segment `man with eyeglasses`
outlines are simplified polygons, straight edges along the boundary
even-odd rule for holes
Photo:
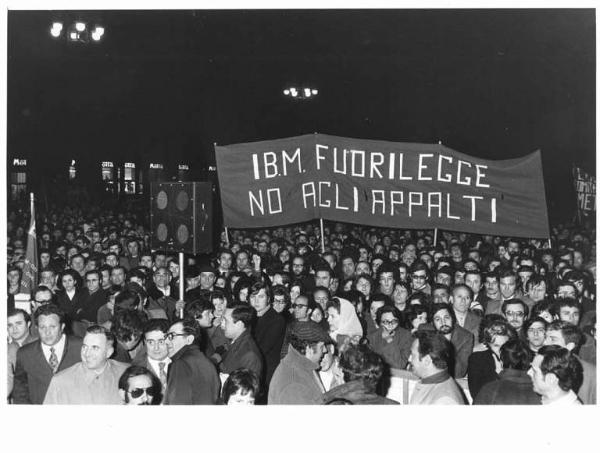
[[[511,299],[503,302],[501,310],[503,315],[512,327],[514,327],[517,333],[520,338],[525,338],[523,331],[523,326],[529,315],[529,308],[524,302],[519,299]]]
[[[167,390],[164,400],[164,405],[214,405],[217,401],[220,389],[220,381],[215,368],[211,361],[205,356],[196,343],[198,336],[196,319],[186,318],[175,322],[170,326],[166,336],[166,343],[171,363],[168,377]]]
[[[165,267],[159,267],[154,271],[153,278],[153,283],[148,284],[148,301],[146,309],[152,318],[161,318],[173,320],[177,317],[176,308],[176,300],[171,294],[171,288],[170,284],[172,279],[171,272]]]
[[[145,346],[145,353],[137,354],[131,364],[144,367],[156,376],[160,381],[162,388],[162,394],[166,393],[168,370],[171,360],[168,356],[168,350],[165,337],[169,328],[169,322],[165,319],[150,319],[145,323],[144,328],[143,339]]]
[[[119,380],[119,394],[124,405],[154,405],[159,404],[161,395],[160,384],[154,375],[147,369],[141,366],[132,365],[122,374]]]
[[[429,285],[427,280],[428,276],[428,269],[426,264],[420,261],[415,261],[411,267],[410,272],[411,286],[414,292],[418,291],[427,294],[431,294],[431,288]],[[451,286],[449,284],[445,283],[447,286]]]
[[[309,300],[309,295],[301,293],[291,305],[292,310],[295,321],[304,322],[309,320],[313,309],[310,305]]]

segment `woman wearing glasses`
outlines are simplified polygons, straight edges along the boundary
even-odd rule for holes
[[[376,315],[379,328],[368,336],[369,343],[372,349],[383,358],[385,363],[391,368],[398,369],[405,369],[408,363],[412,341],[411,333],[407,330],[401,327],[402,316],[398,309],[394,306],[386,305],[378,309]]]

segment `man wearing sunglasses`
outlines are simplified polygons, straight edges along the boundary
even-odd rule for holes
[[[133,365],[126,369],[119,379],[119,394],[122,398],[123,404],[130,405],[157,405],[160,401],[161,394],[160,387],[160,383],[154,375],[145,367]]]

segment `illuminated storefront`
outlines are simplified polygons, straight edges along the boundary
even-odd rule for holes
[[[10,188],[11,200],[15,201],[27,195],[27,159],[13,158],[10,173]]]
[[[189,181],[190,168],[188,164],[179,164],[178,167],[178,172],[177,177],[178,181],[183,181],[181,182]]]
[[[116,194],[116,183],[117,179],[115,176],[115,167],[113,162],[107,161],[101,162],[101,177],[105,192],[108,192],[112,194]]]

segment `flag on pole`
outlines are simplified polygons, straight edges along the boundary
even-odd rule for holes
[[[38,260],[37,241],[35,215],[34,202],[34,194],[30,193],[30,201],[31,218],[28,233],[26,254],[21,283],[20,293],[32,295],[33,290],[37,287],[38,277]]]

